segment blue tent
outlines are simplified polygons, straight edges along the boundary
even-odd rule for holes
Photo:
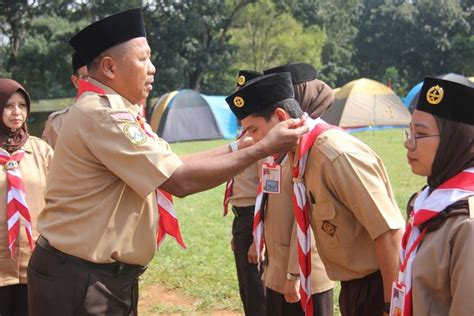
[[[238,124],[237,119],[229,107],[225,100],[225,96],[212,96],[201,94],[201,95],[207,102],[215,118],[222,135],[226,139],[233,139],[237,137]]]
[[[421,81],[413,87],[403,99],[403,103],[406,108],[410,108],[409,107],[415,97],[417,97],[420,91],[423,84],[423,81]]]

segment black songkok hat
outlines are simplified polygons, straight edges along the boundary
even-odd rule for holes
[[[297,84],[299,83],[311,81],[316,79],[317,77],[316,71],[314,67],[310,64],[306,63],[292,63],[264,70],[264,74],[288,72],[291,74],[293,84]]]
[[[76,34],[69,42],[82,58],[87,65],[97,56],[107,49],[127,41],[134,38],[146,36],[145,28],[142,14],[140,9],[133,9],[121,12],[98,21],[91,24]]]
[[[436,78],[426,77],[420,92],[420,96],[416,108],[418,110],[423,111],[438,117],[467,124],[474,125],[474,87],[454,82]]]
[[[84,66],[86,66],[86,64],[83,59],[79,56],[77,52],[74,52],[72,56],[72,63],[73,73],[76,73],[78,69]]]
[[[258,77],[262,76],[263,74],[259,72],[251,70],[241,70],[239,72],[236,84],[238,88],[242,87],[243,86],[249,81]]]
[[[264,108],[286,99],[294,98],[294,93],[290,73],[286,72],[287,73],[282,73],[266,75],[256,78],[250,81],[225,99],[234,114],[241,120],[254,113],[255,113]]]

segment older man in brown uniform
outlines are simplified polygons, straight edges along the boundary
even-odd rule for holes
[[[88,64],[91,88],[81,95],[66,116],[56,146],[56,155],[52,163],[46,196],[47,204],[38,219],[39,238],[28,267],[29,291],[29,303],[31,315],[71,315],[75,314],[132,315],[137,314],[138,278],[153,257],[156,249],[157,205],[155,191],[158,187],[179,197],[216,186],[256,161],[273,153],[287,150],[295,145],[300,136],[309,129],[296,126],[297,121],[281,124],[260,144],[256,144],[233,153],[225,147],[180,158],[171,151],[168,144],[151,133],[147,127],[133,115],[133,106],[148,95],[151,90],[155,69],[150,60],[151,52],[146,40],[141,10],[133,9],[111,16],[90,25],[74,36],[69,42]]]
[[[305,183],[307,199],[309,203],[311,224],[319,253],[330,279],[341,281],[340,307],[343,315],[381,315],[388,310],[391,291],[391,285],[397,274],[399,248],[404,220],[395,202],[386,171],[380,158],[367,146],[355,138],[337,129],[330,129],[318,135],[310,149],[302,182]],[[260,140],[273,125],[292,117],[299,117],[303,112],[293,97],[273,104],[264,103],[265,92],[260,94],[248,91],[254,87],[250,85],[235,92],[227,100],[236,115],[245,115],[241,122],[255,140]],[[253,105],[249,110],[234,106],[236,98]],[[296,156],[293,162],[295,167],[300,157]]]

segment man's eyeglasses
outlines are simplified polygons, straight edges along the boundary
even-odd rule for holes
[[[433,135],[421,135],[417,136],[415,132],[410,128],[403,130],[404,141],[407,147],[412,150],[416,150],[417,146],[417,139],[420,139],[433,137],[437,137],[441,136],[439,134]]]

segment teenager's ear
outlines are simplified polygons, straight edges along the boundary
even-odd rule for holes
[[[285,121],[285,120],[289,119],[289,117],[286,112],[286,111],[279,107],[277,107],[274,112],[274,113],[280,122]]]

